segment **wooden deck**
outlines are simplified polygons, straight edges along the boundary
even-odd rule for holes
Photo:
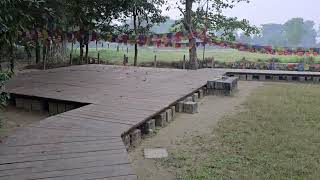
[[[0,180],[50,179],[59,180],[106,179],[125,180],[138,179],[130,167],[125,146],[122,141],[121,136],[172,105],[181,99],[191,94],[206,84],[209,79],[214,79],[226,72],[209,69],[196,71],[164,69],[125,67],[98,65],[83,65],[56,69],[19,75],[8,82],[6,91],[12,94],[83,103],[89,104],[80,108],[50,117],[19,130],[0,145]]]

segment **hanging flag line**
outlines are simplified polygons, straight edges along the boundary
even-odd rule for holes
[[[261,53],[278,55],[317,56],[320,54],[320,48],[297,48],[279,47],[271,46],[253,45],[244,43],[228,41],[224,41],[218,38],[208,35],[204,32],[195,32],[191,33],[185,32],[179,32],[160,34],[145,35],[141,34],[137,35],[131,34],[132,35],[124,34],[117,35],[109,33],[100,33],[93,31],[82,31],[64,32],[57,30],[50,32],[46,30],[32,30],[34,31],[19,32],[19,40],[37,41],[37,40],[41,41],[45,44],[49,44],[53,42],[58,43],[66,40],[70,42],[79,42],[82,40],[85,44],[91,41],[95,41],[104,40],[110,42],[128,44],[134,44],[136,43],[141,46],[171,47],[176,48],[185,48],[187,47],[192,48],[192,44],[189,44],[189,39],[196,38],[197,40],[195,45],[198,46],[207,44],[213,46],[219,46],[225,48],[229,48],[236,49],[240,51],[245,51],[255,53]]]

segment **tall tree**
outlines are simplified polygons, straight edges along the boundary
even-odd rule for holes
[[[233,1],[225,0],[180,0],[180,4],[177,3],[178,8],[184,17],[181,21],[175,24],[183,28],[191,34],[192,32],[197,30],[206,31],[206,28],[210,33],[214,34],[218,32],[223,32],[219,35],[223,38],[235,40],[234,32],[239,29],[241,29],[247,35],[258,33],[258,29],[254,26],[251,26],[247,20],[239,20],[235,17],[226,17],[223,13],[223,9],[231,9],[235,7],[235,4],[243,1],[246,2],[250,2],[247,0],[231,0]],[[196,44],[196,38],[193,36],[189,36],[189,60],[191,64],[191,69],[197,69],[198,67],[197,53]],[[208,14],[206,13],[207,11],[204,7],[208,2],[210,5],[208,8]],[[198,6],[194,12],[194,8],[195,3],[198,3]]]
[[[294,46],[298,46],[301,41],[303,36],[305,32],[304,26],[304,22],[303,18],[294,18],[288,21],[284,24],[284,28],[288,42],[290,45]]]
[[[303,47],[314,47],[316,45],[316,41],[317,33],[315,29],[314,28],[315,24],[314,21],[306,20],[308,21],[304,21],[304,30],[305,32],[301,40],[300,46],[301,45]]]
[[[166,21],[167,17],[163,16],[160,7],[164,5],[167,2],[164,0],[131,0],[129,4],[129,8],[125,11],[124,16],[125,14],[124,23],[128,22],[126,18],[132,18],[133,27],[127,24],[123,26],[121,31],[135,34],[136,36],[140,34],[148,34],[154,25],[157,24],[162,23]],[[134,50],[134,66],[137,66],[138,48],[138,44],[136,41],[135,45]]]
[[[0,51],[8,51],[10,56],[10,63],[12,73],[14,68],[14,48],[19,36],[19,32],[24,30],[30,27],[39,14],[35,15],[34,12],[43,12],[44,10],[48,10],[44,1],[40,0],[1,0],[0,3]]]

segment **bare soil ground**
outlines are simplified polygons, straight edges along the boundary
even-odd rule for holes
[[[159,130],[157,134],[151,137],[147,137],[138,148],[134,149],[129,152],[129,157],[133,165],[133,168],[141,180],[169,180],[176,179],[178,175],[175,168],[166,166],[167,163],[163,163],[163,160],[157,160],[145,159],[143,156],[143,148],[165,148],[169,151],[169,156],[166,161],[170,160],[170,155],[174,152],[180,151],[184,149],[193,149],[197,154],[197,148],[201,147],[201,145],[197,147],[193,145],[190,145],[186,139],[194,139],[194,141],[205,135],[212,136],[212,130],[220,119],[224,116],[239,112],[241,109],[241,105],[254,90],[264,85],[262,82],[239,82],[239,91],[232,97],[207,96],[200,102],[199,113],[193,115],[177,113],[175,120],[166,127]]]
[[[1,113],[2,128],[0,128],[0,142],[6,138],[8,136],[13,133],[19,128],[25,127],[26,126],[34,122],[36,122],[48,117],[48,113],[33,112],[29,112],[24,110],[18,109],[12,106],[9,106],[2,110],[1,111],[0,115]]]

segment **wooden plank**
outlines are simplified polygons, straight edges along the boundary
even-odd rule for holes
[[[120,135],[138,126],[165,109],[169,108],[179,100],[194,93],[205,85],[209,77],[220,76],[226,72],[208,70],[190,71],[167,69],[141,68],[131,67],[126,69],[118,66],[90,65],[82,65],[35,72],[15,77],[7,84],[7,91],[15,94],[49,99],[50,114],[58,114],[26,127],[7,139],[0,147],[0,179],[113,179],[137,179],[129,164],[126,151]],[[64,101],[79,103],[90,104],[75,110]]]

